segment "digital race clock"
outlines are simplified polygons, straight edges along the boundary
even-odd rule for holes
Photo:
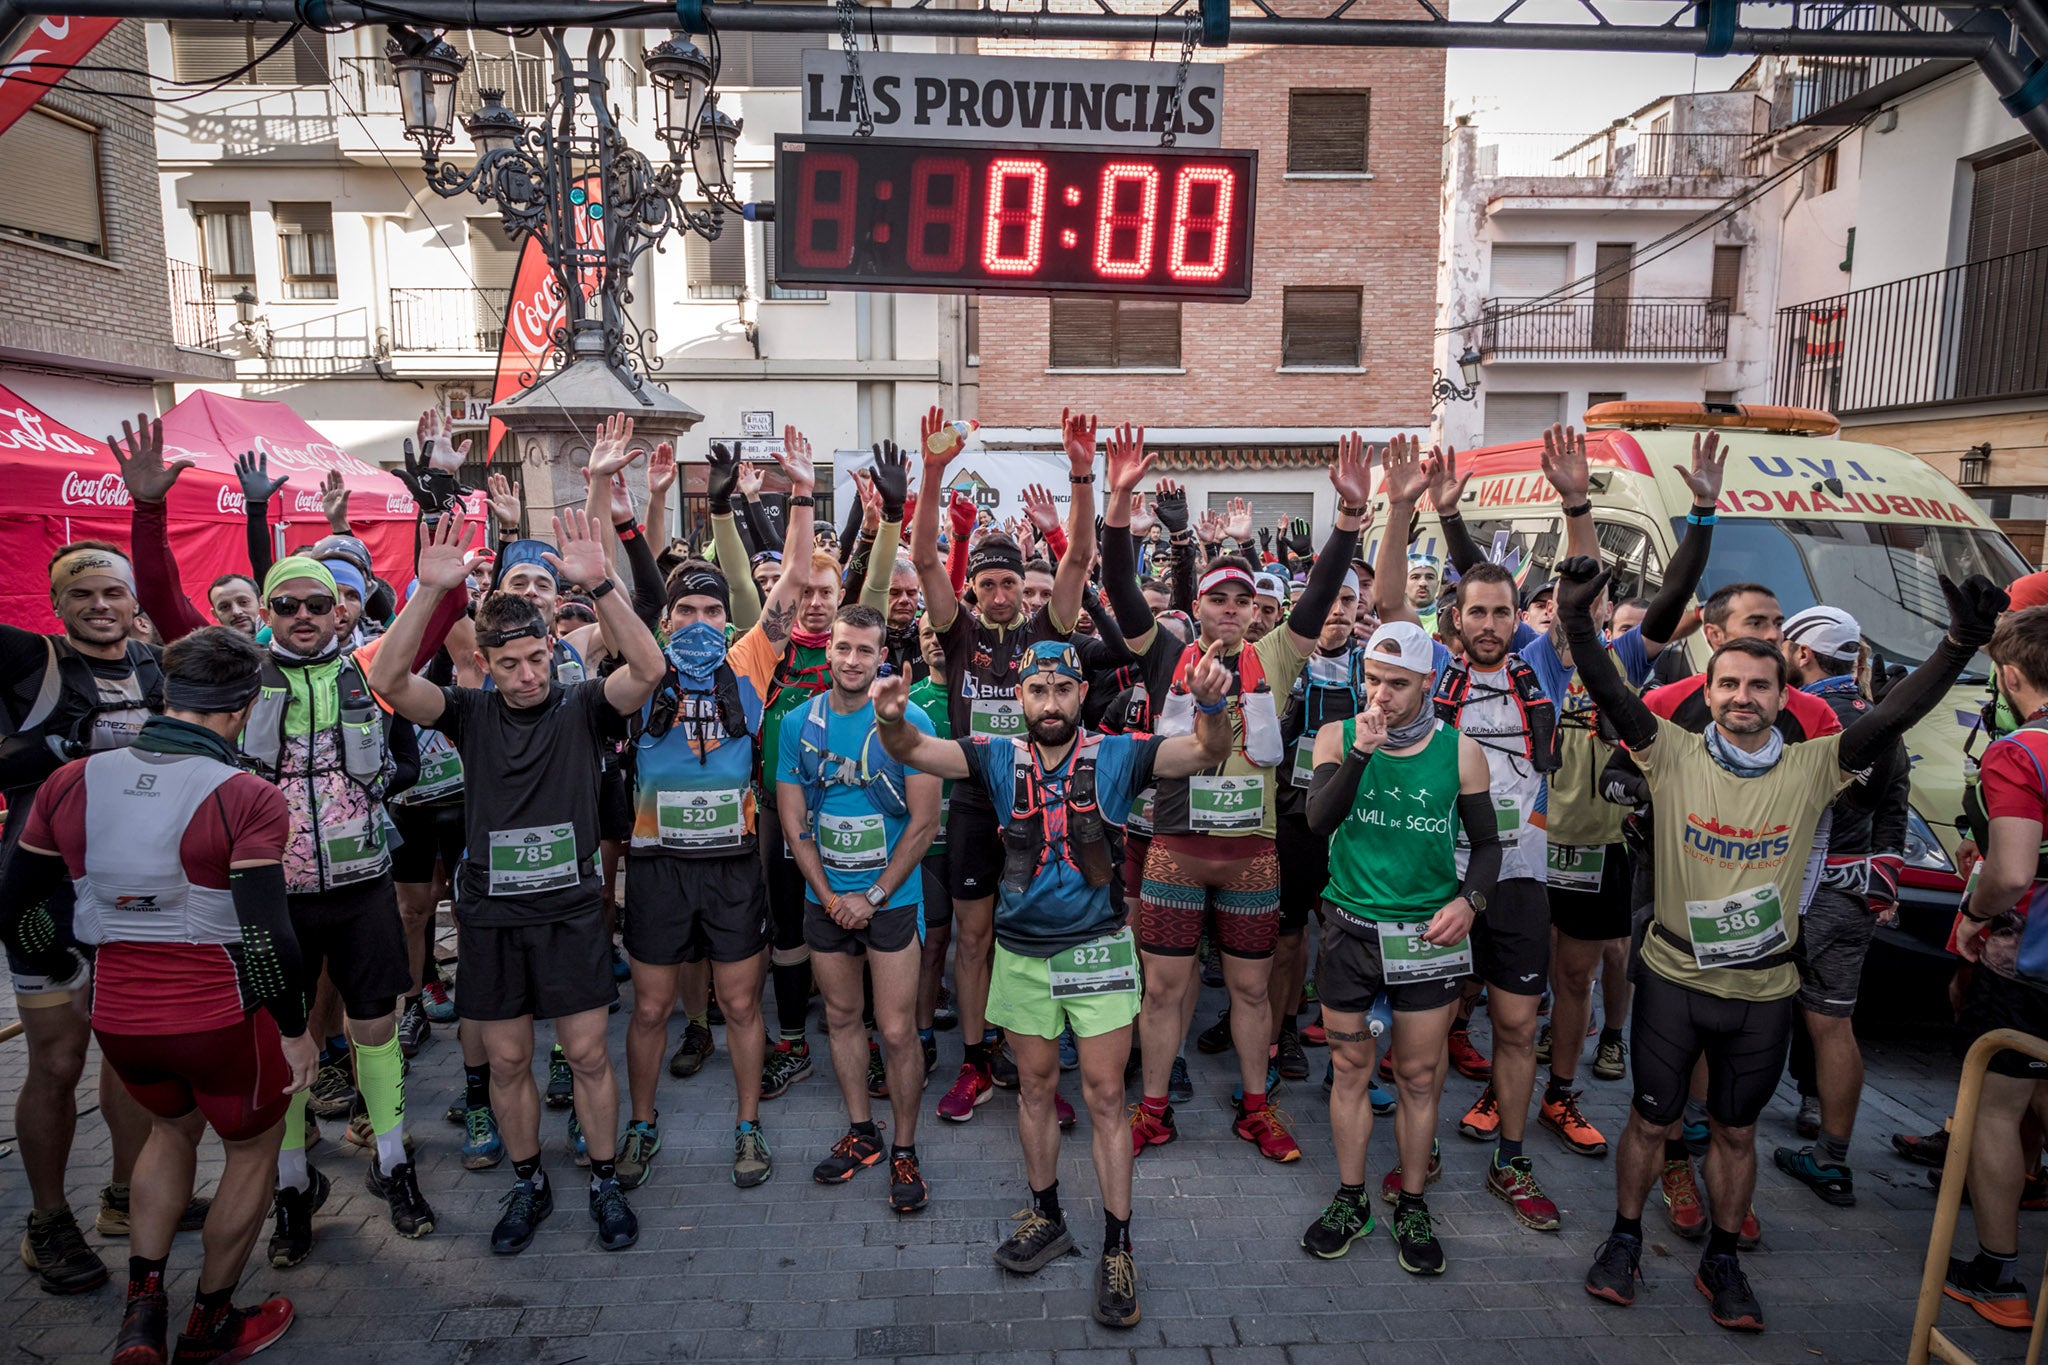
[[[1249,297],[1257,153],[1251,150],[1191,150],[917,142],[837,137],[779,137],[776,170],[776,279],[782,283],[848,289],[1031,293],[1076,292],[1241,301]]]

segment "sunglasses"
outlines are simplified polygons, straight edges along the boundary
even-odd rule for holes
[[[307,614],[316,617],[325,617],[333,611],[336,599],[330,595],[314,594],[302,599],[283,595],[270,598],[267,604],[270,611],[280,617],[294,617],[300,614],[302,607]]]

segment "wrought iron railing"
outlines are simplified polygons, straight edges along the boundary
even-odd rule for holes
[[[214,299],[213,284],[210,273],[205,267],[194,263],[171,259],[166,261],[174,342],[180,346],[216,350],[220,347],[219,309]]]
[[[1587,138],[1568,134],[1485,133],[1476,149],[1476,174],[1486,177],[1617,179],[1623,178],[1717,179],[1757,174],[1750,152],[1754,137],[1739,133],[1638,133],[1621,129]]]
[[[507,296],[501,292],[462,287],[394,288],[390,291],[392,349],[399,352],[434,352],[457,351],[496,353],[502,345]]]
[[[1790,64],[1771,90],[1771,130],[1806,121],[1828,123],[1853,122],[1853,110],[1861,108],[1873,91],[1912,73],[1930,79],[1965,63],[1960,60],[1911,57],[1805,56]],[[1947,7],[1936,5],[1872,5],[1844,3],[1840,17],[1827,25],[1831,31],[1842,33],[1878,32],[1893,33],[1920,31],[1945,34],[1952,31]]]
[[[1553,302],[1490,298],[1481,319],[1480,349],[1495,360],[1658,359],[1712,361],[1726,355],[1729,309],[1726,299],[1605,299],[1583,297]]]
[[[2048,394],[2048,248],[2035,248],[1779,309],[1775,344],[1777,401],[1847,414]]]

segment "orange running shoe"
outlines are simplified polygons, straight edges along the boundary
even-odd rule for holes
[[[1572,1091],[1559,1101],[1545,1100],[1541,1107],[1539,1120],[1542,1125],[1557,1134],[1570,1150],[1591,1157],[1599,1157],[1607,1152],[1607,1142],[1603,1135],[1586,1120],[1579,1108],[1579,1091]]]
[[[1676,1234],[1688,1240],[1697,1240],[1705,1234],[1707,1220],[1692,1162],[1688,1159],[1667,1161],[1659,1179],[1668,1223]]]
[[[1500,1118],[1494,1093],[1490,1084],[1484,1088],[1476,1101],[1460,1120],[1459,1129],[1463,1136],[1478,1141],[1490,1141],[1496,1138],[1500,1125]]]

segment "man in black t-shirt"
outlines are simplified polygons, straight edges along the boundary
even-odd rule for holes
[[[665,661],[651,633],[616,589],[602,543],[580,511],[554,519],[559,555],[547,555],[562,582],[589,589],[599,620],[624,664],[605,679],[555,686],[548,622],[527,599],[494,592],[476,612],[478,660],[496,689],[440,688],[407,671],[436,603],[465,580],[460,519],[448,518],[428,533],[418,560],[419,591],[394,624],[371,669],[371,685],[407,721],[441,730],[461,753],[466,779],[467,854],[455,878],[463,980],[457,1003],[462,1018],[478,1022],[491,1063],[491,1099],[518,1179],[491,1241],[500,1255],[522,1252],[553,1208],[552,1190],[540,1168],[539,1096],[531,1074],[534,1019],[551,1018],[575,1078],[575,1109],[591,1164],[590,1210],[605,1250],[621,1249],[637,1239],[638,1227],[615,1173],[618,1086],[605,1043],[607,1012],[617,993],[600,890],[598,816],[601,742],[616,740],[665,675]]]

